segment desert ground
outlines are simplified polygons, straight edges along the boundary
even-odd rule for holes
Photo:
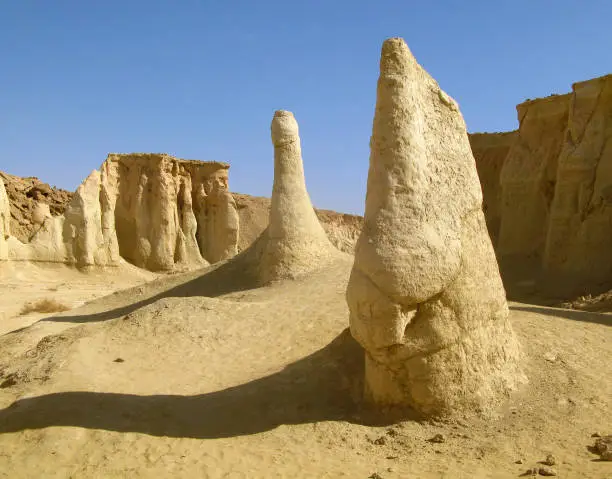
[[[472,145],[458,105],[417,62],[402,38],[389,38],[383,44],[372,134],[364,218],[313,208],[306,186],[298,124],[292,111],[275,110],[270,129],[274,153],[274,180],[270,200],[230,193],[227,163],[186,160],[163,153],[112,154],[71,194],[29,178],[1,175],[0,188],[0,477],[12,478],[204,477],[209,478],[305,477],[392,478],[502,478],[533,476],[612,479],[612,382],[610,376],[612,337],[609,236],[609,185],[594,174],[574,182],[573,142],[538,158],[559,159],[558,188],[537,170],[526,187],[514,178],[533,162],[523,120],[517,134],[496,135],[487,158],[507,157],[506,164],[481,165],[480,177]],[[575,120],[591,122],[583,143],[606,144],[612,75],[573,85],[573,94],[536,101],[545,113],[551,105],[564,133],[553,136],[556,143],[572,135]],[[579,105],[585,83],[588,92],[609,92],[589,104],[593,114],[566,116],[570,100]],[[542,208],[509,200],[526,198],[525,191],[533,193]],[[559,291],[570,287],[590,293],[572,297]],[[519,106],[519,111],[534,107],[532,100]]]
[[[0,476],[9,478],[32,477],[418,477],[426,478],[517,477],[553,454],[558,477],[612,478],[611,466],[589,451],[595,433],[608,433],[612,402],[612,386],[607,365],[612,341],[612,317],[605,313],[577,311],[511,303],[511,322],[523,345],[530,384],[513,397],[496,421],[477,420],[450,422],[412,421],[384,424],[359,404],[364,353],[347,331],[348,312],[344,296],[353,258],[347,256],[304,278],[253,289],[214,268],[145,281],[146,275],[84,275],[60,266],[21,265],[21,270],[3,271],[1,309],[4,313],[0,343]],[[19,316],[20,303],[41,295],[75,307],[59,314]]]

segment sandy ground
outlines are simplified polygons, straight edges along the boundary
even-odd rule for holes
[[[351,263],[347,257],[308,278],[250,290],[239,281],[199,272],[164,278],[90,302],[77,309],[42,319],[26,328],[0,336],[0,478],[35,477],[179,477],[234,478],[272,477],[493,478],[517,477],[549,454],[556,456],[558,478],[612,478],[612,463],[601,462],[586,448],[593,443],[592,433],[612,433],[612,382],[609,368],[612,349],[612,319],[606,314],[512,304],[512,320],[524,346],[530,384],[512,398],[497,420],[447,423],[405,421],[398,424],[374,424],[358,403],[364,354],[346,331],[349,313],[343,299]],[[37,282],[21,291],[19,284],[10,291],[20,298],[27,298]],[[446,438],[441,444],[428,441],[438,433]],[[3,295],[0,305],[13,307],[13,301]],[[80,300],[88,299],[84,278]]]
[[[98,269],[85,273],[64,264],[16,262],[1,262],[0,267],[0,335],[28,326],[50,314],[32,312],[25,315],[19,314],[25,304],[43,299],[51,299],[71,309],[81,306],[87,302],[114,292],[147,282],[155,279],[158,275],[135,267],[123,261],[118,268]]]

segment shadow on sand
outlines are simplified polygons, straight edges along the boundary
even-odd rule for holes
[[[127,394],[84,392],[63,392],[19,400],[0,412],[0,434],[56,426],[70,426],[120,432],[134,432],[158,436],[197,438],[220,438],[253,434],[270,430],[282,424],[299,424],[329,420],[349,420],[356,411],[362,387],[360,382],[363,375],[363,351],[352,337],[347,329],[324,348],[288,366],[276,374],[238,386],[215,392],[192,396],[165,395],[143,396]]]
[[[40,321],[83,323],[109,320],[121,317],[164,298],[171,297],[190,297],[194,296],[217,297],[226,294],[253,289],[261,286],[256,270],[253,266],[253,256],[254,252],[253,246],[233,258],[225,262],[217,264],[210,268],[191,272],[174,277],[170,276],[149,283],[146,287],[153,288],[158,287],[158,292],[137,301],[132,297],[127,296],[123,302],[127,303],[122,306],[91,314],[84,313],[71,315],[70,313],[45,318]],[[135,292],[141,287],[137,287],[124,291],[123,293]],[[95,304],[107,300],[108,297],[91,303]],[[173,282],[177,284],[173,287],[167,285]]]
[[[511,305],[509,309],[516,311],[521,311],[557,317],[583,322],[589,322],[608,326],[612,326],[612,316],[607,314],[575,310],[571,310],[558,308],[551,308],[547,307],[520,305],[522,306]]]

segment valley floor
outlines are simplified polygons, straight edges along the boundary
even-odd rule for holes
[[[600,462],[588,449],[594,433],[611,434],[612,392],[609,364],[612,353],[612,315],[511,303],[511,319],[525,350],[529,384],[509,401],[497,420],[446,423],[405,421],[398,424],[372,425],[359,406],[363,353],[347,331],[348,313],[344,297],[351,262],[343,257],[327,268],[305,279],[254,289],[213,282],[200,271],[143,282],[148,278],[113,277],[114,284],[94,275],[54,280],[53,271],[32,283],[31,270],[16,282],[6,271],[0,282],[1,333],[0,340],[0,478],[43,477],[187,477],[234,478],[274,477],[491,478],[517,477],[552,453],[559,478],[612,478],[612,463]],[[25,299],[48,295],[78,308],[58,314],[27,317],[16,316]],[[445,436],[442,443],[428,441],[437,434]],[[93,299],[127,286],[132,288]]]

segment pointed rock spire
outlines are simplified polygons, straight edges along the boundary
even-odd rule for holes
[[[456,104],[419,65],[402,39],[394,37],[384,42],[382,49],[367,187],[364,227],[356,248],[356,256],[347,291],[351,332],[366,350],[366,397],[377,405],[408,407],[423,415],[446,416],[468,414],[475,411],[487,413],[524,379],[519,369],[520,349],[509,322],[505,293],[481,208],[482,194],[463,119]]]
[[[274,148],[274,180],[271,204],[269,225],[265,233],[266,239],[260,266],[260,276],[264,282],[294,277],[320,267],[322,262],[339,253],[330,242],[317,217],[306,189],[302,159],[298,125],[292,113],[280,110],[275,112],[271,126],[271,135]]]

